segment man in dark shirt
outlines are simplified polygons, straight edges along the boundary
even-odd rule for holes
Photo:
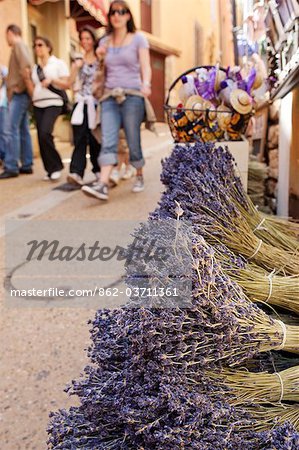
[[[4,172],[0,174],[0,179],[4,179],[18,176],[19,173],[28,174],[32,174],[33,155],[31,139],[29,130],[28,109],[30,102],[30,98],[27,91],[27,87],[30,82],[30,78],[31,60],[29,51],[22,39],[21,29],[16,25],[8,25],[6,32],[6,37],[8,45],[12,48],[7,79],[7,91],[9,103],[8,124],[8,147],[5,154],[4,167]],[[19,168],[19,161],[22,163]]]

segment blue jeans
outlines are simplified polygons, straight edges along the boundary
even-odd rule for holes
[[[33,155],[31,139],[29,129],[28,110],[30,102],[30,98],[26,92],[21,94],[14,94],[9,104],[8,119],[8,135],[9,139],[8,148],[5,157],[5,170],[9,172],[19,173],[19,161],[20,159],[22,168],[27,169],[31,168],[33,161]]]
[[[8,145],[8,108],[4,107],[0,107],[0,160],[4,160]]]
[[[145,163],[142,152],[141,145],[140,129],[145,113],[144,98],[137,96],[127,96],[123,103],[118,104],[115,99],[111,97],[101,103],[101,120],[102,146],[99,161],[100,166],[114,165],[117,164],[117,157],[119,137],[119,131],[122,126],[125,132],[130,154],[130,163],[137,169],[143,167]]]

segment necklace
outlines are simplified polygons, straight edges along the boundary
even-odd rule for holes
[[[123,44],[126,38],[128,33],[126,32],[120,43],[119,43],[117,47],[116,48],[115,42],[115,38],[113,35],[112,42],[112,51],[114,54],[118,54],[121,50],[123,46]]]

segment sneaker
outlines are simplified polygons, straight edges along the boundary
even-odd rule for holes
[[[142,175],[140,176],[141,175],[137,176],[136,177],[132,190],[132,192],[137,193],[142,192],[144,189],[144,180]]]
[[[67,182],[70,184],[78,186],[83,186],[83,180],[81,176],[79,174],[75,173],[69,173],[67,177]]]
[[[5,171],[0,174],[0,179],[6,179],[11,178],[18,177],[19,173],[17,172],[11,172],[4,170]]]
[[[48,174],[46,175],[42,178],[42,181],[50,181],[50,177]]]
[[[22,168],[19,169],[19,173],[22,174],[33,174],[33,169],[31,167],[27,168],[20,167]]]
[[[113,187],[117,186],[119,183],[119,173],[117,169],[118,168],[113,168],[109,178],[110,183],[111,181],[112,187]]]
[[[94,173],[94,174],[96,178],[92,183],[92,186],[97,186],[100,182],[100,172],[98,172]]]
[[[82,187],[81,190],[86,196],[93,197],[102,200],[108,200],[109,196],[108,190],[108,186],[106,184],[102,183],[98,183],[97,185],[93,187],[85,186]]]
[[[61,175],[61,171],[56,171],[52,173],[51,173],[50,177],[51,181],[56,181],[60,179]]]
[[[135,175],[135,168],[133,166],[129,165],[130,166],[126,166],[126,167],[123,174],[122,173],[121,179],[126,180],[130,179],[131,178]]]

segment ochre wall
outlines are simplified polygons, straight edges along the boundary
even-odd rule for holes
[[[23,33],[23,37],[25,41],[29,46],[32,53],[32,42],[30,25],[36,26],[37,34],[48,37],[53,44],[54,54],[69,63],[70,49],[70,40],[77,41],[77,34],[74,19],[66,19],[65,2],[64,0],[54,3],[46,3],[36,7],[28,4],[26,0],[2,0],[0,3],[0,36],[5,37],[5,29],[10,23],[14,23],[22,27]],[[0,48],[0,63],[8,65],[10,50],[4,38],[3,43]]]
[[[60,1],[56,3],[46,3],[36,7],[29,5],[28,8],[28,15],[29,23],[37,27],[37,34],[48,37],[51,41],[53,45],[53,53],[67,62],[69,62],[69,50],[70,46],[69,41],[70,37],[69,36],[68,21],[66,20],[65,7],[64,1]]]
[[[21,27],[23,32],[23,36],[26,42],[27,38],[27,30],[28,30],[26,18],[27,10],[27,4],[26,0],[2,0],[0,3],[0,35],[1,39],[0,54],[0,63],[6,65],[7,65],[9,60],[10,50],[6,42],[5,35],[5,30],[9,24],[15,24]]]
[[[232,64],[233,60],[233,49],[231,33],[230,0],[152,0],[152,32],[162,40],[162,42],[181,51],[180,58],[174,57],[170,64],[173,72],[171,76],[175,76],[194,65],[195,61],[195,24],[197,21],[201,29],[202,42],[199,43],[203,54],[201,59],[204,64],[213,64],[219,61],[224,65]],[[55,54],[68,61],[69,55],[69,29],[75,39],[73,23],[65,19],[65,1],[54,3],[46,3],[38,7],[28,6],[28,14],[26,0],[1,0],[0,5],[0,32],[3,37],[6,26],[13,21],[23,27],[25,40],[30,44],[30,33],[28,20],[37,27],[37,32],[48,36],[53,42]],[[128,0],[129,4],[133,13],[137,27],[140,28],[140,0]],[[0,49],[0,62],[7,63],[9,55],[9,48],[5,43]],[[220,23],[223,28],[220,34]]]
[[[176,59],[174,75],[177,75],[189,68],[193,67],[195,60],[195,25],[196,21],[200,26],[202,39],[204,41],[199,44],[202,49],[202,57],[201,59],[203,64],[214,64],[221,60],[220,45],[220,34],[219,30],[220,26],[219,5],[218,0],[153,0],[153,33],[158,36],[167,44],[181,51],[181,57]],[[225,43],[226,51],[224,56],[226,60],[221,62],[226,65],[233,62],[233,45],[228,32],[228,26],[230,19],[229,14],[225,22],[226,32],[225,30],[226,39]],[[230,11],[227,5],[230,5],[230,0],[221,0],[222,11],[226,16]]]

